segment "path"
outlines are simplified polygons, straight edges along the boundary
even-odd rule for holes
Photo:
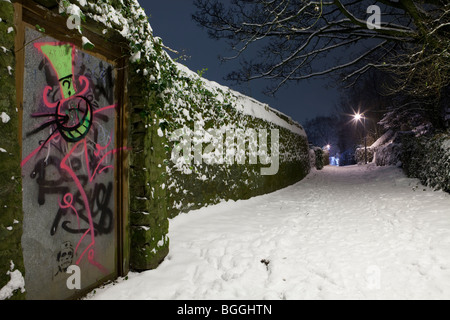
[[[98,290],[88,298],[99,299],[346,299],[450,299],[450,194],[435,192],[418,184],[416,179],[407,179],[399,169],[394,167],[377,167],[370,166],[330,167],[315,171],[299,183],[274,193],[243,201],[223,203],[179,216],[170,222],[170,254],[157,269],[139,274],[131,273],[127,279]]]

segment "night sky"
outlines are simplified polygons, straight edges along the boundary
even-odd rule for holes
[[[293,82],[278,91],[274,98],[266,95],[262,92],[267,85],[264,80],[237,86],[223,79],[230,72],[239,68],[239,61],[235,60],[230,62],[221,63],[219,56],[232,56],[225,40],[215,40],[208,37],[206,30],[198,26],[192,19],[192,15],[196,10],[192,0],[138,0],[148,16],[155,36],[161,37],[164,44],[189,58],[180,62],[193,71],[208,69],[203,75],[206,79],[214,81],[255,98],[286,114],[296,121],[302,124],[307,120],[319,115],[326,115],[332,112],[339,97],[338,90],[326,88],[327,80],[314,79],[297,83]],[[180,56],[169,52],[173,59]]]

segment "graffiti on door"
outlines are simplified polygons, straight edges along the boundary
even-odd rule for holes
[[[114,102],[114,83],[111,66],[99,59],[95,60],[95,68],[84,63],[92,57],[80,51],[71,43],[52,41],[34,42],[33,55],[40,55],[41,61],[37,69],[29,72],[32,80],[32,72],[41,74],[41,79],[45,78],[45,86],[41,85],[41,99],[34,99],[37,105],[24,109],[24,116],[31,125],[23,130],[26,143],[31,151],[23,155],[22,168],[23,174],[30,182],[28,188],[37,189],[37,198],[27,200],[36,204],[36,214],[42,214],[42,219],[47,219],[46,225],[50,227],[48,231],[51,238],[61,232],[78,236],[73,245],[66,239],[55,247],[62,248],[56,257],[55,262],[58,266],[58,272],[65,271],[70,257],[70,262],[78,265],[84,260],[104,274],[112,272],[97,257],[96,240],[103,235],[110,235],[114,230],[115,223],[114,210],[114,166],[115,156],[122,148],[115,148],[115,114],[117,106]],[[53,212],[48,212],[48,208],[53,208]]]

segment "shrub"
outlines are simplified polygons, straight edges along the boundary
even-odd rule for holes
[[[435,189],[450,192],[450,132],[433,135],[435,136],[423,136],[418,138],[412,135],[403,137],[401,159],[403,164],[403,168],[408,177],[418,178],[423,184]]]
[[[322,170],[326,164],[325,161],[325,155],[324,151],[320,148],[318,147],[314,147],[313,149],[315,157],[315,166],[317,170]]]
[[[364,164],[365,162],[365,148],[363,147],[361,148],[357,148],[355,154],[357,163],[360,164]],[[374,152],[372,148],[368,147],[367,148],[367,162],[370,163],[373,161],[374,156]]]
[[[393,165],[399,166],[401,162],[400,160],[400,156],[402,148],[402,145],[398,143],[389,143],[384,145],[383,145],[376,148],[375,155],[375,162],[377,166],[395,166]]]

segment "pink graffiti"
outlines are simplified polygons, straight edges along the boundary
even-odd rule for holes
[[[58,100],[60,101],[53,102],[49,102],[48,99],[49,93],[54,89],[50,86],[46,86],[44,89],[43,95],[43,99],[45,104],[48,108],[53,109],[71,99],[71,97],[62,99]],[[79,79],[84,85],[83,89],[80,93],[76,93],[81,96],[82,96],[86,94],[89,88],[88,83],[89,85],[89,80],[84,76],[80,76]]]
[[[63,198],[64,203],[63,205],[60,201],[59,203],[59,207],[63,209],[71,209],[75,214],[77,218],[78,226],[79,229],[81,229],[80,224],[80,219],[78,213],[76,209],[73,205],[73,196],[71,193],[67,193]]]
[[[105,170],[114,168],[114,165],[107,165],[107,162],[111,161],[115,154],[123,150],[127,150],[126,147],[110,149],[112,141],[112,135],[106,145],[95,144],[95,149],[94,153],[98,161],[94,170],[91,173],[91,165],[88,154],[88,137],[86,136],[74,143],[59,139],[62,143],[66,143],[66,150],[68,150],[60,164],[60,168],[68,174],[79,192],[85,208],[89,227],[79,240],[75,249],[75,255],[84,239],[90,239],[87,246],[76,260],[77,266],[87,254],[87,259],[90,264],[96,267],[103,273],[108,274],[108,270],[105,267],[95,260],[95,245],[96,241],[95,236],[94,222],[88,197],[79,178],[70,165],[70,158],[74,155],[75,151],[84,153],[84,157],[85,167],[87,171],[89,183],[92,183],[98,175],[102,174]],[[45,146],[49,147],[61,134],[58,130],[58,126],[54,124],[52,132],[46,140],[23,159],[20,166],[23,167],[38,155]],[[63,89],[59,81],[59,89],[61,93],[61,98],[57,101],[49,101],[49,93],[55,89],[50,86],[46,86],[43,91],[43,101],[45,106],[49,109],[53,109],[63,105],[63,103],[72,98],[72,96],[64,98]],[[58,74],[52,62],[42,50],[42,46],[47,45],[59,46],[60,45],[69,45],[72,51],[72,76],[74,75],[75,47],[74,45],[62,42],[47,42],[45,43],[37,43],[34,45],[47,59],[56,74]],[[77,218],[78,224],[78,229],[80,229],[80,217],[73,203],[74,195],[68,192],[58,204],[60,208],[73,211]],[[76,85],[74,79],[72,79],[72,85],[75,90],[76,96],[84,96],[89,90],[90,84],[87,77],[80,75],[78,79],[82,87],[80,92],[76,91]],[[116,105],[111,105],[92,111],[92,117],[98,114],[119,107]],[[37,116],[46,116],[47,114],[38,114]],[[51,124],[52,121],[43,124]],[[55,114],[59,115],[59,111]]]
[[[86,144],[86,140],[84,139],[77,143],[68,153],[61,162],[61,168],[67,171],[72,178],[80,193],[84,203],[87,213],[89,225],[88,231],[91,236],[91,242],[86,249],[81,255],[79,259],[76,261],[77,266],[86,252],[89,248],[95,244],[95,239],[94,226],[88,198],[84,189],[79,179],[73,170],[67,165],[67,161],[76,148],[82,143]],[[80,244],[84,237],[84,235],[78,243],[75,251],[77,251]],[[91,263],[98,267],[99,264],[92,260],[88,259]],[[103,267],[99,270],[104,271]]]
[[[25,167],[23,166],[39,153],[44,146],[48,144],[54,139],[55,139],[61,134],[57,133],[53,134],[55,135],[51,134],[53,135],[46,141],[41,145],[33,151],[27,156],[23,159],[21,163],[21,167]]]

